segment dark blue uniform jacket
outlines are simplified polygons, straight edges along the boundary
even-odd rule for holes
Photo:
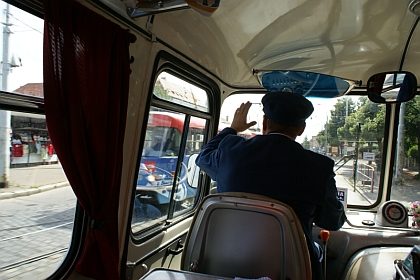
[[[305,233],[310,253],[313,273],[313,279],[322,279],[322,269],[318,257],[318,251],[313,242],[312,231],[313,224],[328,230],[339,230],[345,221],[343,205],[336,197],[335,174],[333,170],[334,162],[330,158],[305,149],[298,143],[286,136],[281,134],[259,135],[247,140],[242,137],[236,135],[236,131],[230,128],[226,128],[205,145],[196,160],[196,164],[214,180],[217,181],[217,192],[248,192],[267,196],[283,202],[291,206],[299,218]]]

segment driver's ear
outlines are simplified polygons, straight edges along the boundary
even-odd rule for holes
[[[302,126],[300,130],[299,131],[298,136],[301,136],[304,131],[306,127],[306,121]]]

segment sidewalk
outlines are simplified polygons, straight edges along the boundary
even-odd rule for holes
[[[68,181],[60,163],[56,164],[15,168],[11,168],[9,175],[9,188],[0,188],[0,200],[17,197],[30,195],[44,191],[69,185]]]

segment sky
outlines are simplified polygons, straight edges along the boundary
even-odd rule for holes
[[[43,41],[43,20],[39,18],[35,17],[9,5],[9,21],[11,33],[9,37],[9,62],[12,56],[19,57],[21,60],[22,66],[13,68],[8,74],[7,90],[12,91],[28,83],[43,83],[43,67],[42,63]],[[4,28],[6,21],[5,13],[6,3],[2,1],[0,3],[2,28],[1,45],[2,51],[4,48]]]

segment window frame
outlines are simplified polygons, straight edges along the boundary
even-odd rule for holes
[[[200,118],[206,121],[206,126],[204,130],[203,143],[206,143],[217,131],[220,109],[220,93],[219,87],[209,78],[180,60],[174,57],[165,51],[160,51],[156,58],[153,74],[150,81],[149,87],[147,107],[143,121],[139,147],[143,147],[145,140],[150,109],[154,107],[179,113],[185,114],[184,128],[181,137],[180,151],[184,151],[187,145],[188,127],[191,117],[195,117]],[[154,95],[153,91],[158,77],[163,72],[170,74],[206,91],[208,100],[208,112],[201,111],[166,100],[160,98]],[[132,229],[131,221],[128,223],[129,231],[132,239],[135,244],[139,244],[154,236],[189,217],[193,216],[199,203],[205,195],[209,193],[210,183],[210,178],[200,173],[198,183],[197,192],[193,207],[177,216],[173,217],[174,209],[174,199],[173,199],[175,183],[172,188],[171,197],[168,213],[166,218],[159,221],[135,232]],[[134,210],[134,200],[136,189],[137,180],[135,178],[133,186],[133,193],[130,210],[130,217],[132,217]],[[183,153],[179,152],[176,171],[179,174],[183,160]],[[139,148],[139,152],[136,167],[136,177],[140,166],[142,155],[142,148]]]

